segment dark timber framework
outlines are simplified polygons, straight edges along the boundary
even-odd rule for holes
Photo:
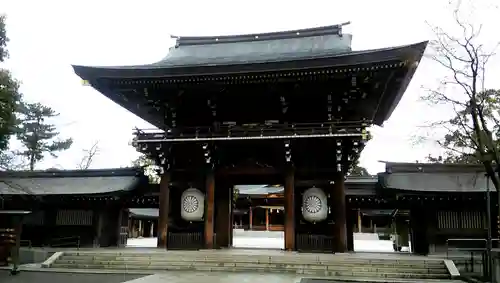
[[[353,241],[347,238],[344,178],[364,147],[367,127],[373,124],[381,125],[390,115],[401,98],[420,60],[426,46],[426,42],[406,46],[365,51],[351,51],[351,35],[342,34],[342,24],[328,27],[262,34],[208,37],[178,37],[176,45],[164,60],[150,65],[123,67],[94,67],[74,66],[75,72],[96,89],[120,105],[159,128],[153,131],[137,130],[133,145],[141,152],[154,159],[162,169],[159,204],[158,246],[171,249],[214,248],[232,246],[232,188],[237,184],[284,184],[285,228],[285,249],[290,250],[345,252]],[[306,222],[302,216],[302,195],[305,190],[315,186],[321,188],[328,196],[329,213],[326,220],[315,223]],[[190,221],[182,218],[181,196],[189,188],[196,188],[204,194],[204,211],[202,221]]]

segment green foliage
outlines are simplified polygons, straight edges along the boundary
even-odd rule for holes
[[[16,80],[13,79],[9,71],[4,69],[0,69],[0,152],[7,149],[10,137],[14,132],[16,124],[16,116],[15,111],[20,100],[21,96],[18,91],[19,85]]]
[[[4,61],[8,56],[7,44],[9,40],[7,36],[6,25],[6,16],[4,15],[0,15],[0,62],[4,62]]]
[[[348,176],[354,176],[358,177],[371,176],[367,170],[366,168],[359,166],[359,160],[356,159],[353,163],[351,167],[348,172]],[[367,130],[366,133],[365,141],[364,142],[365,144],[372,139],[373,136],[372,136],[371,132]]]
[[[10,72],[0,67],[0,155],[4,155],[3,151],[7,149],[9,140],[14,131],[16,120],[15,110],[21,98],[19,91],[19,83],[12,77]],[[7,39],[5,24],[5,16],[0,15],[0,63],[3,63],[8,56],[7,47],[8,37]]]
[[[137,159],[132,162],[133,167],[139,167],[143,168],[145,175],[149,178],[149,182],[153,184],[157,184],[160,183],[160,179],[161,179],[157,172],[159,168],[152,159],[145,155],[140,155]]]
[[[489,138],[484,129],[479,130],[480,135],[479,138],[474,129],[471,119],[470,108],[470,103],[455,103],[455,114],[451,119],[437,123],[437,126],[443,126],[448,132],[442,139],[436,142],[445,150],[444,155],[436,157],[432,156],[428,156],[428,161],[436,163],[458,163],[477,164],[481,163],[480,144],[479,140],[486,140]],[[492,134],[493,143],[496,148],[496,153],[500,148],[500,90],[489,89],[477,94],[477,99],[480,110],[485,119]],[[484,147],[483,152],[487,152],[488,148]]]
[[[354,165],[349,172],[348,176],[357,177],[364,177],[371,176],[367,170],[367,169],[358,165]]]
[[[234,206],[237,200],[238,200],[239,194],[240,194],[239,189],[235,188],[233,188],[233,202]]]
[[[34,170],[36,164],[44,159],[46,153],[48,153],[54,157],[57,157],[56,153],[70,148],[73,143],[71,138],[63,140],[56,139],[59,134],[56,129],[55,125],[47,122],[46,120],[60,115],[51,108],[38,103],[22,103],[19,108],[19,125],[16,134],[17,138],[22,144],[24,149],[16,153],[24,157],[29,161],[29,170]]]

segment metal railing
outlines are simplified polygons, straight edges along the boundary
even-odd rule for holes
[[[27,247],[32,248],[32,241],[30,240],[20,240],[20,245],[23,247]]]
[[[446,258],[450,260],[450,253],[455,252],[453,259],[458,268],[463,264],[464,266],[464,272],[471,274],[478,274],[484,278],[489,278],[490,271],[488,267],[489,266],[488,242],[486,239],[477,239],[458,238],[454,239],[446,239]],[[498,239],[492,239],[492,242],[500,243]],[[457,259],[457,252],[459,253]]]
[[[65,247],[76,246],[78,250],[80,247],[81,241],[80,236],[69,236],[67,237],[55,238],[51,240],[50,247]]]

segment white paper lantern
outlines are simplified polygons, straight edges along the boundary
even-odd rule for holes
[[[302,197],[302,211],[303,217],[306,221],[311,222],[320,222],[326,220],[328,215],[327,199],[326,195],[322,189],[313,187],[306,190]]]
[[[182,193],[181,198],[181,216],[183,220],[190,221],[202,221],[204,213],[204,205],[205,197],[203,193],[199,190],[194,188],[189,188]]]

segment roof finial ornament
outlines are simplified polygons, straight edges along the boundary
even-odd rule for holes
[[[180,46],[179,42],[181,37],[180,36],[170,35],[171,40],[172,39],[175,39],[176,40],[175,47],[176,48],[178,48]]]
[[[341,38],[343,35],[342,28],[345,26],[350,24],[351,22],[349,21],[347,22],[345,22],[338,25],[338,34]]]

